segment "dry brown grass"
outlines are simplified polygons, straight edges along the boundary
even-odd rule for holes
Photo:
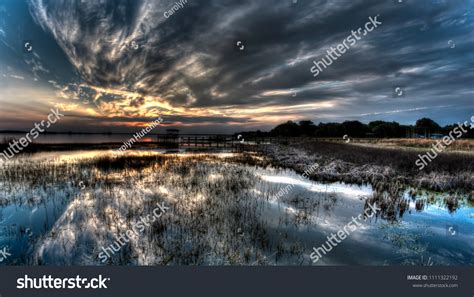
[[[351,138],[350,141],[351,144],[375,147],[396,148],[404,148],[421,149],[428,150],[439,141],[442,139],[430,139],[408,138],[390,138],[386,139],[376,138]],[[465,152],[474,153],[474,139],[458,139],[452,143],[447,147],[445,151],[450,151]],[[328,138],[323,141],[336,142],[344,142],[344,139],[336,138]]]

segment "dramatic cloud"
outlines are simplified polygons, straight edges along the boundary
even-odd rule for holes
[[[285,120],[341,121],[351,119],[365,120],[382,119],[412,122],[421,116],[431,116],[442,124],[469,118],[474,111],[472,82],[474,78],[474,0],[460,0],[377,1],[357,0],[312,1],[270,0],[187,0],[169,17],[164,16],[177,1],[139,0],[30,0],[29,11],[38,25],[54,38],[77,74],[74,80],[60,81],[62,69],[46,67],[58,63],[49,58],[30,60],[35,78],[55,74],[53,87],[61,86],[60,95],[64,100],[74,100],[71,104],[80,104],[89,116],[96,116],[101,123],[132,117],[152,118],[159,114],[168,115],[164,119],[176,125],[201,125],[220,130],[227,123],[232,131],[244,128],[266,128]],[[370,16],[377,16],[383,24],[361,40],[316,78],[310,71],[313,62],[325,56],[327,49],[342,42],[351,31],[363,26]],[[394,95],[396,86],[403,89],[403,96]],[[0,22],[0,36],[7,34]]]

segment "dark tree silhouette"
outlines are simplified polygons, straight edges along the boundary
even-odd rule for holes
[[[272,135],[275,135],[289,137],[293,137],[300,136],[301,134],[300,126],[296,123],[292,121],[288,121],[287,123],[281,124],[274,128],[271,132]]]
[[[313,136],[316,130],[316,127],[312,121],[306,120],[304,120],[299,122],[300,130],[301,130],[301,134],[307,136]]]
[[[430,135],[431,133],[440,132],[441,132],[441,128],[437,123],[432,120],[428,118],[423,118],[418,120],[417,121],[415,127],[415,128],[418,133],[422,133],[426,136]]]
[[[415,126],[409,126],[401,125],[396,122],[372,121],[367,125],[357,121],[346,121],[342,123],[322,123],[315,125],[311,120],[303,120],[298,123],[291,121],[281,124],[271,130],[270,135],[275,136],[295,137],[299,136],[332,137],[342,137],[346,134],[352,137],[366,137],[389,138],[397,138],[410,137],[413,131],[424,135],[429,136],[433,133],[441,133],[447,136],[458,124],[448,125],[442,128],[435,122],[428,118],[422,118],[417,121]],[[462,138],[473,138],[474,130],[468,126],[463,129],[469,131],[463,134]],[[265,135],[265,132],[261,132],[261,136]],[[254,134],[256,132],[245,132]]]
[[[406,127],[402,127],[399,123],[395,122],[375,121],[368,123],[368,127],[371,132],[372,136],[380,138],[397,138],[404,137],[406,134]]]
[[[343,133],[348,135],[352,137],[365,137],[367,132],[368,132],[367,126],[362,123],[358,121],[346,121],[342,123],[342,127]]]

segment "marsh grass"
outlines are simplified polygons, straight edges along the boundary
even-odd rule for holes
[[[357,139],[354,141],[358,144],[370,144],[383,147],[404,148],[402,147],[408,148],[429,149],[441,139],[430,139],[408,138],[394,138],[392,139]],[[445,149],[448,151],[457,151],[474,152],[474,139],[456,139],[450,146]]]
[[[26,230],[30,226],[18,225],[3,226],[3,232],[22,246],[13,264],[54,265],[250,265],[311,264],[306,252],[310,249],[300,232],[313,229],[338,207],[339,200],[335,193],[296,192],[274,199],[281,185],[265,182],[259,176],[258,172],[268,170],[274,174],[280,170],[273,167],[271,158],[254,153],[231,154],[224,157],[217,154],[199,154],[175,155],[171,154],[115,155],[105,153],[97,157],[61,160],[52,158],[32,160],[28,157],[15,159],[0,169],[0,208],[9,207],[44,210],[47,219],[39,222],[33,236],[28,236]],[[374,189],[374,194],[366,200],[365,205],[376,203],[383,211],[376,216],[396,225],[409,209],[409,200],[418,201],[416,211],[422,211],[428,205],[439,201],[414,188],[409,194],[403,182],[390,182],[386,179],[384,184]],[[105,263],[100,262],[98,257],[102,247],[107,247],[128,230],[143,216],[150,215],[161,202],[171,209],[140,234],[135,236]],[[454,191],[444,202],[450,211],[455,211],[464,201]]]
[[[291,168],[300,173],[313,164],[318,164],[318,169],[309,177],[316,181],[329,182],[341,181],[354,184],[371,184],[377,191],[388,190],[395,183],[402,183],[406,188],[408,186],[436,191],[462,191],[467,194],[474,189],[474,155],[466,153],[442,153],[422,170],[419,170],[415,163],[421,152],[410,149],[371,147],[315,140],[296,141],[285,145],[264,146],[261,150],[263,154],[271,156],[273,165]]]
[[[300,263],[304,261],[302,244],[283,242],[275,238],[276,231],[286,233],[293,224],[299,225],[308,220],[315,208],[308,209],[308,202],[296,205],[300,211],[297,215],[281,212],[277,225],[263,214],[268,208],[268,200],[278,189],[266,186],[257,198],[254,193],[255,187],[260,182],[250,168],[268,165],[263,159],[247,154],[225,158],[202,154],[190,156],[164,155],[142,156],[114,156],[106,155],[95,158],[62,162],[51,160],[29,162],[27,158],[21,158],[6,165],[0,172],[2,206],[8,206],[54,208],[57,217],[50,220],[17,259],[15,264],[52,265],[68,265],[77,264],[100,265],[98,257],[102,247],[106,247],[132,227],[139,218],[151,214],[156,205],[161,202],[170,207],[169,211],[145,230],[141,236],[135,237],[115,254],[104,264],[117,265],[253,265],[285,262]],[[19,233],[21,229],[15,228],[12,232]]]
[[[356,145],[318,141],[307,141],[299,144],[303,148],[311,152],[317,153],[331,158],[338,159],[358,165],[374,164],[382,166],[388,166],[402,172],[408,173],[413,175],[420,172],[414,164],[420,153],[419,151],[378,147],[367,147]],[[429,164],[424,170],[427,172],[445,172],[454,174],[462,170],[470,169],[474,168],[474,156],[460,153],[453,153],[445,154],[441,153],[438,157]]]

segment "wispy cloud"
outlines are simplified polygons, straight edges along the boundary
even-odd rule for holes
[[[12,78],[23,80],[26,79],[22,76],[16,75],[10,75],[11,79]]]
[[[340,120],[355,114],[364,117],[378,116],[382,119],[395,120],[400,113],[438,115],[441,108],[445,115],[437,121],[444,122],[460,114],[456,106],[468,106],[472,99],[471,83],[474,78],[474,38],[472,10],[473,0],[447,1],[415,1],[399,4],[392,1],[299,1],[295,4],[290,1],[217,0],[191,1],[170,19],[163,15],[175,1],[136,0],[74,1],[28,0],[30,13],[46,34],[51,34],[78,75],[75,81],[61,81],[63,69],[55,66],[58,62],[44,55],[26,60],[34,76],[37,80],[49,74],[57,76],[51,86],[57,89],[63,104],[77,104],[82,110],[77,115],[96,117],[99,124],[112,118],[155,117],[160,113],[176,119],[176,124],[214,122],[210,119],[230,119],[226,123],[240,129],[243,125],[266,127],[287,119]],[[329,47],[341,41],[371,15],[379,14],[383,25],[357,45],[340,60],[315,79],[309,71],[313,60],[319,58]],[[404,98],[392,98],[395,86],[404,86],[408,91]],[[37,38],[36,48],[51,46]],[[80,85],[86,91],[80,95],[76,94]],[[238,50],[236,41],[244,45],[245,50]]]

